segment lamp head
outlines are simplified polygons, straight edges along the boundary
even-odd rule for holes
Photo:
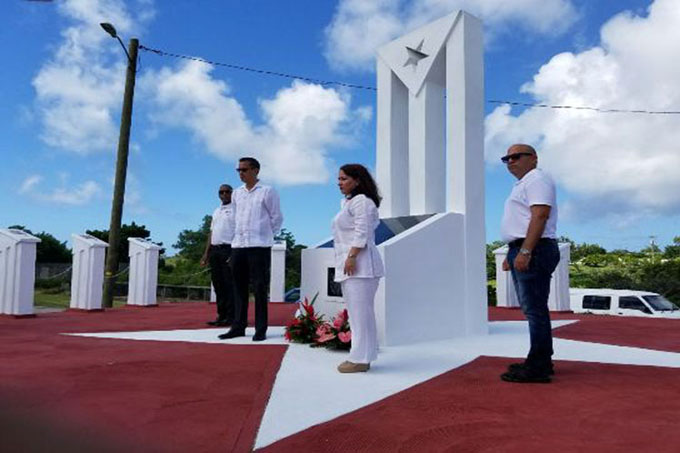
[[[117,32],[115,28],[112,24],[108,23],[100,23],[100,26],[113,38],[117,38]]]

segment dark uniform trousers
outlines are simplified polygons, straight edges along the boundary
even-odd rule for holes
[[[209,251],[209,262],[211,270],[211,279],[216,295],[218,320],[232,323],[235,318],[234,288],[231,267],[229,261],[232,252],[230,244],[222,244],[220,245],[211,245]]]
[[[232,253],[231,265],[234,279],[236,308],[235,313],[236,317],[231,330],[243,332],[247,326],[248,318],[249,292],[249,284],[252,284],[255,302],[255,326],[256,334],[266,334],[268,323],[268,294],[270,277],[271,255],[271,247],[249,247],[245,248],[233,248]]]

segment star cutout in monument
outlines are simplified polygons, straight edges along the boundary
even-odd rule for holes
[[[411,65],[416,69],[419,62],[423,59],[428,57],[430,55],[423,53],[421,50],[424,42],[423,38],[415,49],[406,45],[406,49],[408,54],[408,60],[404,63],[403,67]]]
[[[255,447],[260,448],[313,426],[330,420],[373,403],[470,362],[481,356],[524,358],[528,345],[528,324],[524,321],[489,322],[489,335],[484,335],[397,346],[381,347],[378,359],[369,373],[339,374],[335,367],[346,358],[347,354],[288,342],[283,337],[284,327],[270,326],[265,344],[288,345],[258,431]],[[680,368],[680,354],[678,353],[554,338],[555,360],[562,360]],[[248,336],[226,341],[217,339],[218,328],[193,330],[81,333],[69,335],[88,337],[137,340],[198,342],[228,345],[255,345]],[[575,320],[559,320],[552,323],[553,328],[571,324]],[[255,329],[249,328],[247,334],[252,335]],[[304,388],[304,398],[298,397]]]

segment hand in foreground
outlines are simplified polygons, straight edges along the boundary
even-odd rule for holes
[[[354,274],[355,273],[356,265],[356,259],[351,257],[348,257],[345,262],[344,267],[344,274],[350,276]]]
[[[531,257],[531,255],[528,255],[518,254],[515,259],[514,262],[514,268],[519,272],[524,272],[528,270]]]
[[[208,263],[208,259],[207,255],[203,255],[200,261],[200,266],[203,267],[207,266]]]

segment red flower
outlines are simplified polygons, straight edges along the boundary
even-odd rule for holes
[[[307,315],[312,316],[314,315],[314,310],[313,306],[307,303],[303,303],[303,308],[307,314]]]
[[[333,320],[333,327],[338,330],[340,330],[342,327],[344,323],[343,319],[340,317],[338,317]]]
[[[338,333],[338,339],[343,343],[349,343],[351,340],[351,331],[347,331],[349,332],[342,332]]]

